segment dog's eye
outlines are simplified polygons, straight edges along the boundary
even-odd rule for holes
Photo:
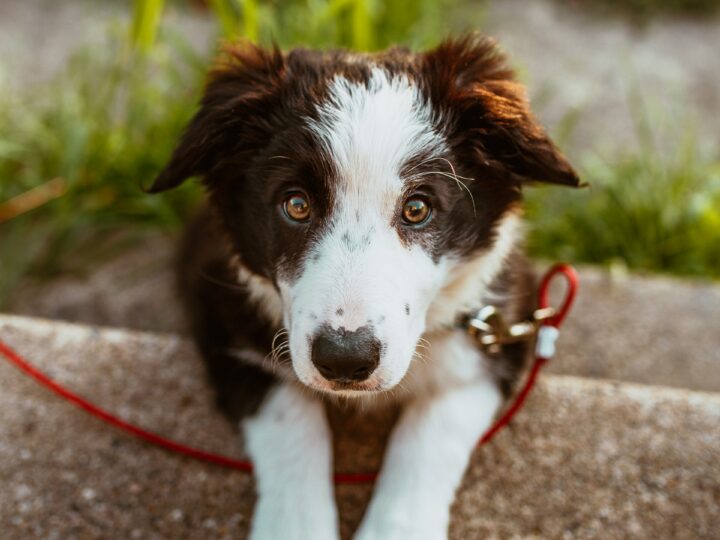
[[[284,200],[283,207],[285,213],[288,218],[294,221],[300,222],[304,222],[308,220],[310,215],[310,205],[307,197],[304,193],[296,192],[291,194]]]
[[[415,195],[406,200],[402,212],[403,221],[407,224],[412,225],[419,225],[427,221],[431,214],[431,207],[429,202],[425,196]]]

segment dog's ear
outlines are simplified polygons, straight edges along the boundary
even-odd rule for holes
[[[146,191],[150,193],[156,193],[176,187],[189,177],[199,176],[204,177],[225,158],[236,157],[238,152],[249,151],[265,142],[269,127],[267,123],[272,108],[276,106],[285,68],[284,57],[277,47],[267,50],[248,43],[241,43],[223,49],[216,66],[211,72],[198,111],[187,126],[169,162]]]
[[[448,112],[451,119],[452,140],[461,146],[483,165],[502,167],[523,181],[541,181],[577,187],[581,185],[577,174],[532,115],[523,86],[515,80],[513,72],[494,40],[473,33],[459,39],[446,41],[423,56],[423,67],[431,98],[441,109]]]

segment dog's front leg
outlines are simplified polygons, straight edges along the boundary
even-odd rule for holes
[[[289,384],[282,384],[272,389],[256,415],[244,421],[243,425],[248,453],[253,460],[258,496],[251,528],[250,538],[256,540],[333,540],[339,538],[337,512],[333,493],[331,435],[323,403]]]
[[[501,402],[500,392],[492,381],[486,380],[450,390],[432,397],[420,398],[408,404],[391,436],[382,471],[377,483],[370,505],[356,536],[356,540],[393,540],[397,539],[436,540],[447,538],[451,506],[472,452],[480,436],[489,426]]]

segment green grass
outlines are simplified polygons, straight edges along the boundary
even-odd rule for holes
[[[588,155],[581,163],[582,176],[592,187],[578,191],[537,189],[529,195],[528,214],[532,228],[528,243],[532,254],[545,258],[610,265],[619,263],[634,270],[666,272],[681,275],[720,278],[720,155],[704,155],[693,137],[675,138],[666,133],[664,146],[675,143],[671,151],[661,149],[645,140],[638,151],[624,152],[609,159]]]
[[[182,127],[194,108],[205,63],[188,51],[185,43],[169,37],[146,55],[131,54],[123,37],[126,29],[122,27],[109,32],[106,44],[77,52],[59,76],[49,84],[20,92],[3,89],[0,93],[0,203],[59,178],[66,190],[64,195],[0,225],[0,306],[20,275],[46,275],[83,264],[90,254],[106,249],[116,230],[125,229],[131,234],[144,227],[172,227],[178,224],[199,191],[188,186],[166,197],[150,197],[143,194],[139,185],[147,184],[164,164]]]
[[[428,46],[446,35],[450,30],[448,13],[459,4],[459,0],[419,0],[411,2],[404,0],[287,0],[280,3],[254,0],[209,0],[210,4],[219,21],[224,37],[229,38],[243,36],[265,44],[276,42],[283,47],[303,45],[318,47],[346,47],[357,50],[375,50],[399,43],[416,47]],[[469,23],[481,16],[483,2],[476,2],[470,13]]]

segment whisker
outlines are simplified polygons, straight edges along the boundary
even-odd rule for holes
[[[431,342],[426,338],[420,337],[418,340],[418,342],[422,343],[429,347],[431,346]]]
[[[471,177],[466,177],[459,175],[455,174],[454,172],[450,172],[438,170],[430,170],[428,171],[423,171],[412,175],[411,179],[420,177],[428,175],[441,175],[455,180],[460,178],[464,180],[471,181],[475,179]]]
[[[413,355],[413,358],[418,360],[419,361],[424,364],[428,364],[428,359],[423,355],[419,353],[415,352]]]
[[[470,197],[472,202],[474,215],[478,215],[477,214],[475,203],[472,193],[466,184],[459,179],[461,178],[470,181],[475,179],[464,177],[458,176],[456,172],[453,164],[447,159],[442,157],[438,158],[446,162],[451,169],[457,183],[461,186],[466,190]]]
[[[406,171],[408,173],[409,173],[420,167],[437,159],[441,159],[437,156],[432,156],[434,157],[430,157],[423,160]]]
[[[477,215],[477,210],[473,195],[469,188],[462,180],[468,181],[472,181],[475,179],[458,175],[453,164],[448,159],[438,156],[424,161],[410,169],[408,173],[412,171],[421,165],[434,160],[441,160],[447,163],[452,172],[450,173],[443,171],[426,171],[414,174],[412,177],[420,177],[431,174],[438,174],[452,179],[469,194],[473,207],[474,215]]]
[[[265,357],[263,361],[268,362],[275,372],[276,368],[280,366],[282,362],[289,358],[289,342],[287,338],[288,332],[286,328],[280,328],[273,337],[270,352]],[[278,344],[278,340],[283,340]]]

